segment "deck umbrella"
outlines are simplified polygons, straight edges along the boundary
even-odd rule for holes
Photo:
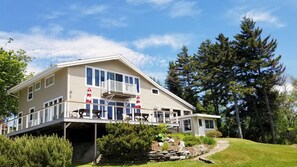
[[[141,108],[140,97],[141,96],[137,96],[136,99],[136,101],[135,108],[140,109]]]

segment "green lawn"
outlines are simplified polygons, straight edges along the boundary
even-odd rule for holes
[[[160,167],[158,166],[167,167],[189,167],[193,166],[198,167],[220,167],[220,166],[224,167],[226,166],[231,167],[235,167],[239,166],[248,167],[252,166],[257,167],[292,167],[297,166],[297,147],[284,145],[278,145],[266,144],[258,143],[246,140],[236,139],[227,139],[230,140],[230,146],[225,150],[209,157],[208,158],[216,162],[216,164],[207,164],[197,161],[189,160],[170,162],[162,162],[158,163],[154,162],[154,163],[150,162],[146,164],[138,165],[131,165],[137,167]],[[92,166],[90,165],[83,165],[82,167]]]

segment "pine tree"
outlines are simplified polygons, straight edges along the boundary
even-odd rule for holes
[[[196,93],[195,89],[194,91],[193,79],[193,75],[194,75],[193,71],[193,67],[192,56],[188,54],[188,50],[186,46],[182,46],[182,51],[177,55],[176,66],[178,70],[178,75],[180,83],[182,89],[182,93],[181,97],[186,101],[193,105],[194,106],[196,106],[198,99]]]
[[[182,97],[182,89],[180,83],[179,77],[178,76],[178,72],[175,62],[171,61],[169,63],[169,68],[167,76],[165,82],[166,88],[170,91],[176,95],[180,97]]]
[[[279,63],[281,56],[275,57],[274,53],[277,46],[277,43],[275,39],[270,40],[270,36],[265,37],[267,38],[262,39],[261,35],[262,31],[259,27],[255,27],[255,22],[251,19],[244,17],[241,26],[241,33],[235,36],[236,55],[243,57],[242,61],[240,66],[243,72],[242,79],[246,81],[245,84],[253,86],[256,90],[260,89],[263,93],[269,120],[271,132],[272,140],[273,143],[276,143],[276,135],[273,110],[272,110],[268,95],[271,90],[274,86],[280,82],[281,76],[284,71],[283,65]],[[262,131],[261,122],[257,109],[254,107],[256,111],[261,131]],[[252,98],[254,104],[256,98]],[[263,141],[264,140],[262,136]]]

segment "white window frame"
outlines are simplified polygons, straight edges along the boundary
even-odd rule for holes
[[[151,93],[154,95],[159,95],[159,89],[155,88],[151,88]],[[154,91],[157,91],[157,93],[152,92]]]
[[[205,121],[205,129],[212,130],[216,129],[215,128],[215,124],[214,120],[209,119],[205,119],[204,123]],[[213,128],[208,127],[206,126],[211,124],[207,124],[206,121],[212,121],[213,123]]]
[[[19,112],[18,115],[18,125],[21,125],[23,122],[23,112]]]
[[[183,131],[186,132],[192,132],[193,127],[192,126],[192,119],[188,118],[190,119],[186,119],[182,120],[183,127]],[[191,130],[185,130],[185,121],[188,121],[186,120],[190,120],[190,126]]]
[[[32,107],[32,108],[29,108],[29,122],[32,122],[33,120],[33,114],[32,116],[32,120],[31,118],[31,114],[35,112],[35,108],[36,107]],[[31,110],[33,109],[34,111],[32,113]]]
[[[37,81],[39,82],[36,82],[34,86],[36,92],[37,91],[41,89],[41,81]],[[36,85],[39,84],[39,88],[36,88]]]
[[[44,87],[47,88],[55,84],[55,74],[51,75],[50,76],[45,78],[44,81]],[[50,83],[49,85],[45,85],[48,83],[46,82],[48,78],[49,80],[52,76],[53,78],[53,83]]]
[[[31,86],[28,86],[27,92],[28,91],[27,97],[27,101],[29,101],[33,100],[33,85],[29,85]],[[31,92],[29,91],[32,86],[32,91]],[[29,98],[30,96],[30,94],[32,94],[31,98]]]
[[[125,84],[125,76],[132,77],[133,77],[133,84],[135,84],[136,86],[135,79],[136,78],[137,78],[139,82],[139,93],[138,93],[136,89],[136,94],[142,94],[141,93],[141,81],[139,77],[132,75],[119,72],[115,71],[109,70],[104,69],[92,66],[87,66],[86,64],[85,69],[85,86],[90,87],[102,88],[106,88],[107,87],[107,83],[106,85],[108,79],[107,74],[109,72],[116,74],[119,74],[123,76],[123,81]],[[99,83],[99,86],[95,86],[95,70],[104,71],[105,77],[104,75],[105,79],[105,84],[102,86],[101,87]],[[92,70],[92,85],[88,85],[87,82],[87,68],[91,68]],[[101,74],[100,72],[100,76],[101,78]]]

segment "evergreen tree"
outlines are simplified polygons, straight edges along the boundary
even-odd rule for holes
[[[182,93],[181,97],[186,101],[193,105],[194,106],[196,106],[198,100],[193,83],[193,67],[192,56],[188,54],[188,50],[187,47],[183,46],[182,49],[182,51],[177,55],[176,66],[178,71],[178,75],[180,83],[180,85],[182,89]]]
[[[241,33],[236,35],[235,38],[236,54],[241,56],[243,61],[241,62],[240,66],[243,72],[242,79],[246,81],[245,84],[253,86],[257,90],[261,89],[263,92],[265,102],[269,120],[271,131],[272,142],[276,144],[276,135],[273,110],[272,110],[268,95],[274,86],[280,82],[281,76],[284,71],[283,65],[279,63],[281,56],[275,57],[274,53],[277,46],[277,43],[275,39],[270,40],[270,36],[265,37],[267,38],[262,39],[261,35],[262,31],[259,27],[255,27],[255,22],[251,19],[244,17],[241,26]],[[260,126],[261,123],[260,118],[258,114],[258,120]],[[256,108],[254,106],[254,110],[259,114]],[[256,98],[251,98],[255,102]],[[260,127],[262,132],[261,125]]]
[[[175,62],[171,61],[169,63],[169,68],[167,76],[165,82],[166,88],[170,91],[176,95],[180,97],[182,97],[182,89],[180,83],[179,77],[178,76],[178,72]]]

